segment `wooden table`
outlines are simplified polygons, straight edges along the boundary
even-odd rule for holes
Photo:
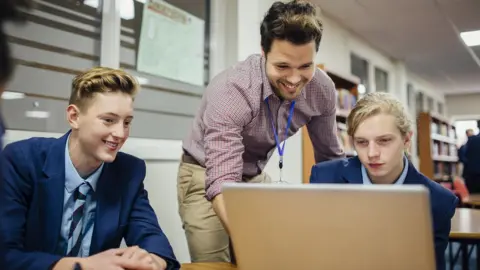
[[[237,269],[235,266],[229,263],[187,263],[181,265],[181,270],[233,270]]]
[[[480,194],[471,194],[468,196],[468,200],[465,202],[464,203],[473,207],[474,208],[479,208],[480,206]]]
[[[452,218],[451,227],[450,238],[457,238],[480,239],[480,210],[476,209],[461,208],[457,208],[454,217]]]
[[[476,252],[477,258],[477,269],[480,269],[480,210],[476,209],[462,208],[457,208],[454,216],[451,222],[450,243],[455,242],[459,243],[460,247],[462,264],[462,269],[469,269],[469,265],[468,265],[470,257],[469,246],[473,245],[477,246]],[[453,254],[453,249],[452,245],[449,245],[449,251],[450,261],[453,265],[457,260],[460,253],[457,251],[454,257]]]

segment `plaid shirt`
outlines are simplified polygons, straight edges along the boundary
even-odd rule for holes
[[[250,177],[260,174],[274,151],[276,145],[274,134],[265,99],[268,98],[269,105],[277,127],[279,140],[284,141],[288,114],[291,103],[287,101],[282,102],[273,92],[265,71],[265,58],[259,55],[252,55],[245,60],[222,72],[214,78],[206,89],[199,109],[194,120],[191,132],[183,142],[183,148],[202,165],[206,168],[206,197],[210,200],[220,193],[222,183],[232,181],[242,181],[243,176]],[[322,70],[317,69],[313,78],[305,87],[296,99],[292,121],[286,137],[291,137],[302,127],[306,125],[314,148],[316,162],[344,157],[344,153],[338,141],[336,123],[336,90],[333,82]],[[288,155],[288,149],[286,145],[284,157]]]

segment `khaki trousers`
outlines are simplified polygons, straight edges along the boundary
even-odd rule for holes
[[[230,262],[229,245],[229,237],[219,219],[213,210],[212,203],[205,198],[205,168],[197,165],[181,162],[179,168],[177,180],[177,186],[179,211],[186,237],[192,262]],[[243,180],[253,183],[267,183],[272,182],[270,178],[265,172],[255,177]]]

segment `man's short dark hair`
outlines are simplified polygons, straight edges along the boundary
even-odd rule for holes
[[[25,14],[22,10],[30,8],[32,4],[32,0],[0,0],[0,86],[6,83],[12,74],[14,65],[10,54],[10,50],[8,42],[6,33],[4,31],[4,23],[10,21],[23,22],[25,18]]]
[[[306,1],[294,0],[286,3],[278,1],[272,5],[266,14],[260,27],[261,41],[261,45],[264,52],[266,54],[270,51],[272,44],[275,39],[282,40],[286,40],[297,45],[303,45],[315,40],[317,52],[321,40],[323,29],[322,23],[317,16],[315,6]]]

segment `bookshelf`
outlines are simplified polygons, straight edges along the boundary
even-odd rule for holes
[[[349,113],[355,104],[358,97],[358,85],[360,84],[360,80],[358,77],[350,75],[343,75],[326,69],[324,65],[317,65],[320,69],[325,71],[333,81],[337,90],[337,110],[336,114],[337,124],[337,136],[344,149],[347,157],[356,155],[354,151],[347,133],[346,124],[346,120]],[[311,169],[315,162],[313,147],[306,126],[302,127],[302,143],[303,183],[309,183]]]
[[[455,127],[449,120],[442,116],[431,112],[420,112],[417,121],[417,135],[418,141],[417,145],[418,151],[420,172],[432,180],[439,182],[446,186],[450,186],[459,172],[459,167],[456,142],[457,142]]]

